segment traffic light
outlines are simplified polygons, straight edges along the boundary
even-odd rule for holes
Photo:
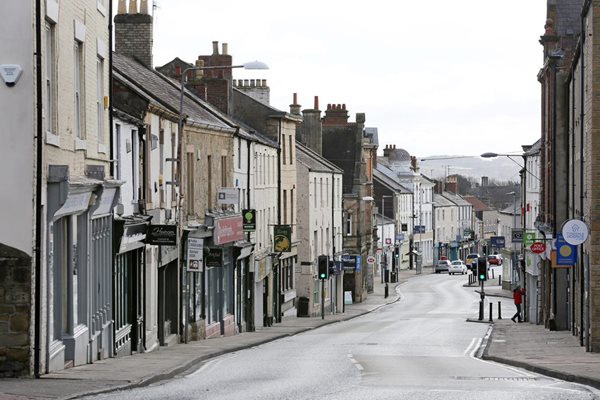
[[[485,257],[479,257],[477,261],[477,273],[478,279],[479,281],[483,281],[487,280],[487,261]]]
[[[329,275],[329,267],[328,256],[324,255],[320,255],[319,257],[318,255],[318,273],[319,279],[328,279]]]
[[[398,245],[396,245],[394,249],[394,255],[396,259],[399,259],[399,251],[400,249]]]

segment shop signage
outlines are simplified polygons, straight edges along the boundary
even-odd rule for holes
[[[292,230],[290,225],[275,225],[274,228],[274,248],[275,252],[291,252],[292,234]]]
[[[525,247],[527,247],[532,246],[537,238],[537,236],[536,232],[525,232],[524,237],[524,243]]]
[[[206,257],[206,267],[221,267],[222,265],[222,255],[223,253],[222,249],[218,248],[210,248]]]
[[[220,245],[244,239],[242,217],[238,215],[233,217],[214,219],[214,227],[213,240],[215,245]]]
[[[146,244],[157,245],[162,245],[177,246],[177,225],[150,225],[147,233],[146,240]]]
[[[541,253],[545,252],[546,248],[545,244],[542,242],[536,242],[531,245],[531,251],[537,254],[541,254]]]
[[[243,230],[246,231],[255,231],[256,229],[256,210],[254,209],[243,209],[242,211],[243,225]]]
[[[217,193],[217,205],[239,205],[239,189],[235,188],[218,188]]]
[[[408,231],[408,227],[406,223],[402,223],[401,226],[401,231],[404,232]]]
[[[359,255],[343,255],[342,258],[343,268],[345,272],[353,273],[354,272],[360,272],[361,270],[361,256]]]
[[[514,243],[519,243],[523,242],[524,236],[524,234],[523,229],[518,228],[513,228],[511,234],[511,241]]]
[[[425,226],[421,225],[415,225],[413,231],[415,233],[424,234],[425,232]]]
[[[493,236],[490,238],[491,246],[498,249],[500,248],[504,248],[505,244],[505,237],[503,236]]]
[[[203,239],[197,238],[188,238],[187,243],[187,272],[203,272],[203,252],[204,248],[203,243]]]
[[[577,247],[567,242],[561,233],[558,232],[556,242],[556,265],[564,267],[567,266],[574,266],[577,262]]]
[[[568,244],[576,246],[585,242],[588,236],[588,227],[583,221],[575,219],[568,220],[563,226],[562,231],[563,238]]]

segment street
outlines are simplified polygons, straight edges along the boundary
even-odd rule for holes
[[[263,399],[489,399],[594,399],[598,392],[591,388],[546,377],[523,370],[479,359],[475,356],[489,331],[489,324],[466,322],[477,314],[479,297],[473,288],[462,287],[467,280],[466,275],[429,274],[416,277],[399,287],[401,298],[398,302],[361,317],[316,329],[312,331],[213,359],[183,376],[145,388],[94,396],[87,399]],[[508,315],[513,313],[511,308],[503,312]]]

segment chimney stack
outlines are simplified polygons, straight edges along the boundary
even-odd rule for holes
[[[152,55],[153,39],[153,23],[152,16],[148,14],[148,6],[146,0],[142,0],[141,12],[138,13],[137,0],[130,0],[128,13],[124,11],[125,0],[120,0],[118,7],[118,14],[114,17],[115,41],[115,50],[118,54],[134,58],[151,70],[153,67],[153,59]]]

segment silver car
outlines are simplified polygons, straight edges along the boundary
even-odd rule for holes
[[[460,273],[461,275],[467,273],[467,267],[465,263],[461,260],[455,260],[451,262],[451,263],[448,270],[449,275],[454,275],[452,274]]]

